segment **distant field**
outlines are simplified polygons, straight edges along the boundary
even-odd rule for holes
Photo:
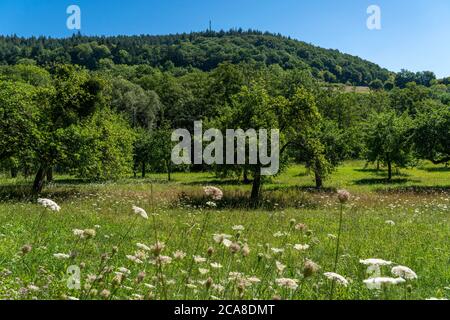
[[[426,164],[414,169],[402,169],[389,185],[385,180],[386,172],[364,167],[364,162],[347,162],[326,183],[326,190],[319,192],[313,189],[313,180],[302,166],[295,166],[263,185],[264,204],[261,209],[248,209],[245,200],[251,187],[233,180],[220,181],[208,173],[173,174],[173,182],[166,182],[166,175],[151,175],[145,179],[125,179],[116,183],[86,184],[68,177],[57,177],[56,182],[46,187],[42,196],[56,201],[61,207],[60,213],[46,210],[28,196],[27,180],[0,178],[0,299],[26,298],[57,299],[61,298],[96,299],[324,299],[421,299],[450,297],[450,169]],[[381,267],[379,276],[392,277],[391,268],[398,265],[407,266],[417,273],[418,279],[376,290],[369,290],[362,281],[370,277],[360,259],[377,258],[391,261],[393,265]],[[340,210],[335,191],[343,187],[353,195],[344,210],[337,272],[348,281],[347,286],[336,284],[331,295],[332,282],[324,276],[325,272],[333,271]],[[217,208],[209,208],[201,187],[214,184],[224,190],[224,200],[217,201]],[[68,266],[80,268],[81,288],[67,288]],[[77,239],[72,229],[94,229],[96,235],[89,239]],[[150,219],[146,220],[131,211],[133,204],[147,210]],[[305,274],[309,260],[314,262],[321,268]],[[231,246],[226,242],[217,243],[220,234],[230,235]],[[150,247],[159,241],[166,244],[161,252]],[[21,250],[26,244],[33,248],[24,254]]]

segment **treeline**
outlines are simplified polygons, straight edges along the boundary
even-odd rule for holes
[[[229,166],[173,167],[170,158],[173,145],[170,140],[173,129],[184,128],[192,131],[193,121],[203,120],[206,127],[242,129],[280,129],[282,169],[294,162],[302,162],[309,168],[317,187],[322,187],[326,178],[344,159],[362,159],[388,167],[388,179],[392,179],[395,168],[415,165],[420,158],[443,164],[450,161],[450,85],[436,82],[426,86],[412,82],[400,87],[395,86],[388,91],[380,89],[364,93],[349,92],[348,87],[332,85],[319,81],[306,69],[285,69],[276,64],[266,67],[255,62],[238,64],[224,63],[209,71],[173,67],[169,70],[143,65],[114,64],[92,71],[78,66],[58,64],[43,68],[22,60],[21,64],[0,67],[0,155],[1,167],[10,171],[12,176],[22,174],[35,176],[34,191],[40,192],[46,180],[51,180],[53,170],[69,173],[81,178],[92,180],[114,179],[129,174],[145,176],[146,172],[166,172],[170,180],[173,170],[211,170],[222,176],[234,176],[253,184],[252,196],[256,199],[264,179],[259,174],[262,164]]]
[[[372,63],[351,55],[341,53],[337,50],[328,50],[282,36],[251,30],[216,31],[162,36],[143,36],[90,37],[78,35],[65,39],[55,39],[43,37],[35,38],[21,38],[16,36],[0,37],[0,64],[14,65],[30,58],[40,66],[48,66],[55,63],[80,65],[91,70],[101,69],[115,64],[138,65],[146,64],[169,71],[174,68],[195,69],[210,71],[218,67],[220,63],[228,62],[233,64],[246,63],[254,63],[260,66],[278,65],[285,69],[308,69],[316,79],[332,83],[340,83],[352,85],[367,86],[376,80],[374,85],[392,83],[393,73]]]

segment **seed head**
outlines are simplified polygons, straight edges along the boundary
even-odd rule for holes
[[[23,255],[25,255],[31,252],[32,250],[32,246],[27,244],[28,245],[24,245],[21,249]]]
[[[320,268],[317,264],[310,260],[307,260],[305,263],[304,267],[303,272],[304,277],[307,278],[312,276],[318,272]]]
[[[343,204],[349,201],[350,197],[350,193],[346,190],[338,190],[337,195],[338,193],[338,199],[341,204]]]

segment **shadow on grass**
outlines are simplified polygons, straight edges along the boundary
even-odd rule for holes
[[[96,193],[98,189],[94,189],[84,190],[79,188],[74,185],[74,187],[70,188],[64,185],[57,189],[59,182],[55,186],[53,183],[51,188],[45,187],[42,193],[36,196],[32,191],[30,184],[1,185],[0,186],[0,202],[15,201],[25,202],[34,201],[38,198],[50,198],[56,200],[65,200],[77,197],[84,194],[89,194],[91,195]]]
[[[379,176],[387,177],[387,170],[381,169],[365,168],[361,168],[363,169],[354,169],[354,171],[362,173],[370,173],[374,175]],[[409,177],[410,175],[406,173],[403,173],[398,171],[394,171],[394,175],[400,177]]]
[[[354,181],[355,186],[356,185],[374,185],[379,184],[390,185],[401,184],[405,184],[409,182],[421,182],[417,180],[404,179],[400,178],[389,180],[386,178],[382,179],[374,178],[370,178],[368,179],[363,179]]]
[[[376,192],[381,193],[403,193],[401,194],[407,193],[421,195],[427,195],[446,194],[446,195],[450,193],[450,186],[408,186],[406,187],[394,187],[382,189],[377,189]]]
[[[238,186],[243,185],[251,185],[251,183],[247,184],[242,181],[234,179],[229,179],[223,180],[217,179],[213,179],[211,180],[205,180],[197,181],[183,182],[182,185],[193,186],[204,186],[208,185],[223,186],[230,186],[234,185]]]
[[[450,172],[450,167],[438,167],[436,168],[418,168],[421,170],[428,172],[438,172],[436,173],[443,172]]]
[[[266,190],[270,192],[270,191],[274,191],[295,192],[301,192],[317,194],[332,194],[337,192],[336,188],[326,187],[318,188],[310,186],[287,186],[283,185],[285,186],[268,186]]]

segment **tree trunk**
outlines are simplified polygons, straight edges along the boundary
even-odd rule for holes
[[[314,169],[315,179],[316,187],[317,189],[321,189],[323,186],[323,181],[320,171],[316,169],[315,171]]]
[[[390,161],[388,161],[388,181],[391,181],[392,179],[392,162]]]
[[[142,162],[142,178],[145,178],[146,176],[146,163],[144,162]]]
[[[253,204],[257,204],[259,200],[260,196],[261,182],[261,173],[260,168],[257,168],[255,171],[254,176],[253,185],[252,185],[251,200]]]
[[[167,172],[168,176],[168,180],[170,183],[171,179],[171,165],[170,161],[166,161]]]
[[[13,178],[17,178],[18,174],[18,169],[14,167],[15,168],[11,168],[10,170],[11,176]]]
[[[43,188],[46,175],[46,169],[42,166],[40,166],[35,178],[33,186],[33,190],[32,190],[34,194],[38,194],[41,193]]]
[[[248,177],[248,169],[244,169],[243,174],[243,183],[246,184],[250,184],[250,179]]]
[[[53,168],[48,168],[46,172],[47,183],[48,181],[49,183],[53,181]]]

